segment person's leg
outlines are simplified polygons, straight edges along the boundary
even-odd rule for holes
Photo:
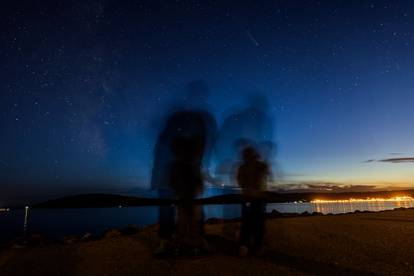
[[[197,217],[197,220],[199,235],[202,237],[206,236],[205,235],[204,225],[205,221],[205,217],[204,206],[202,205],[197,205],[196,207],[195,205]]]
[[[195,211],[196,215],[197,222],[196,220],[198,235],[197,239],[198,237],[199,242],[198,249],[199,249],[201,254],[206,253],[212,252],[212,248],[209,244],[206,238],[206,235],[204,227],[205,221],[205,213],[204,206],[202,205],[197,205],[195,206],[196,212]]]
[[[166,205],[162,206],[159,206],[159,230],[158,234],[161,239],[170,240],[172,237],[174,233],[175,227],[175,214],[176,210],[174,205]],[[159,198],[167,199],[171,199],[173,196],[172,191],[169,189],[162,189],[158,190]]]
[[[263,246],[263,242],[265,231],[265,212],[266,204],[261,200],[257,200],[252,203],[253,233],[254,245],[256,249],[256,250],[260,250]]]
[[[176,209],[174,205],[165,205],[163,206],[159,206],[158,211],[159,220],[159,224],[158,235],[160,239],[160,243],[158,247],[155,251],[154,254],[158,256],[163,256],[169,253],[173,236],[175,231],[175,215]],[[167,189],[159,189],[158,192],[159,198],[165,198],[169,199],[173,198],[173,194],[171,190]]]
[[[200,232],[199,217],[200,216],[199,212],[200,206],[195,204],[192,199],[185,199],[179,202],[178,209],[177,227],[176,234],[176,242],[177,246],[181,252],[179,253],[190,254],[197,254],[201,253],[203,242]]]
[[[202,230],[202,223],[199,221],[202,220],[202,206],[195,203],[193,199],[188,199],[180,201],[178,205],[177,219],[176,238],[176,242],[182,253],[196,255],[207,253],[208,249],[208,243],[203,239]]]
[[[242,208],[240,228],[240,246],[248,247],[250,242],[251,232],[251,221],[250,223],[251,217],[251,209],[250,202],[243,202],[242,204]]]
[[[173,206],[160,206],[159,209],[159,229],[158,234],[161,239],[170,240],[171,240],[174,233],[175,227],[175,207]]]
[[[204,239],[203,241],[203,229],[202,206],[200,205],[194,204],[194,201],[192,201],[191,206],[191,212],[190,225],[191,245],[190,247],[194,250],[193,254],[197,254],[202,253]]]

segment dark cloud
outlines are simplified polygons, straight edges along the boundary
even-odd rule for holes
[[[363,192],[374,191],[379,188],[374,185],[354,185],[337,183],[325,182],[302,182],[300,183],[293,183],[278,185],[277,190],[281,192],[285,191],[292,192],[359,192]]]
[[[414,157],[398,157],[396,158],[375,159],[369,159],[362,162],[364,163],[380,162],[387,163],[414,163]],[[396,153],[395,153],[391,153],[389,154],[396,155]]]
[[[371,163],[377,161],[374,159],[370,159],[362,162],[366,163]]]
[[[395,163],[414,163],[414,157],[401,157],[399,158],[391,158],[378,160],[378,162]]]

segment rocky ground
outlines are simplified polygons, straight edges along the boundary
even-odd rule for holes
[[[109,232],[103,237],[97,238],[87,235],[83,237],[67,237],[63,243],[48,243],[34,237],[32,243],[24,245],[17,243],[0,253],[0,275],[86,275],[90,276],[99,275],[249,275],[365,275],[373,274],[386,275],[414,275],[414,209],[387,211],[376,213],[357,213],[341,215],[292,217],[284,217],[268,219],[266,229],[266,243],[267,249],[263,257],[251,257],[241,258],[237,256],[237,222],[211,223],[206,225],[208,240],[215,252],[208,255],[195,257],[184,256],[159,259],[153,257],[152,252],[157,244],[156,225],[140,230],[131,228],[121,232],[114,230]]]

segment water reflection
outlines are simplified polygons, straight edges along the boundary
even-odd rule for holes
[[[357,210],[362,211],[374,211],[391,210],[395,208],[409,208],[414,207],[414,200],[397,200],[393,201],[387,200],[380,201],[379,199],[374,201],[357,201],[325,202],[315,202],[307,203],[310,205],[308,212],[319,212],[325,214],[331,213],[333,214],[346,213],[353,212]]]
[[[24,220],[23,231],[23,235],[26,236],[27,232],[28,221],[29,207],[27,206],[25,207]]]
[[[114,228],[123,228],[130,224],[141,226],[149,225],[157,222],[157,207],[153,206],[146,206],[144,207],[116,208],[61,209],[30,209],[30,219],[29,216],[29,208],[17,210],[12,210],[8,212],[2,212],[0,216],[0,242],[11,239],[22,234],[28,235],[36,233],[55,238],[73,234],[83,234],[88,232],[101,234],[104,230]],[[357,201],[351,202],[312,202],[284,203],[272,203],[267,205],[267,213],[276,210],[281,213],[288,213],[319,212],[325,214],[335,214],[353,212],[357,210],[362,211],[374,211],[391,210],[395,208],[414,208],[414,201],[411,200],[401,201],[369,201],[361,202]],[[227,212],[223,213],[223,205],[205,205],[204,207],[206,218],[223,218],[227,219],[240,217],[241,212],[240,205],[236,204],[225,205]],[[23,221],[23,233],[21,229]]]

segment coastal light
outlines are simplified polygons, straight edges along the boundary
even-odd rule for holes
[[[29,210],[29,206],[25,206],[24,222],[23,229],[24,227],[24,234],[25,236],[27,232],[28,220]]]
[[[367,198],[363,199],[359,198],[353,198],[337,200],[332,200],[316,199],[311,201],[311,203],[341,203],[360,202],[383,202],[385,201],[390,202],[388,201],[395,202],[399,202],[414,201],[414,198],[413,198],[409,196],[395,196],[397,197],[385,198]]]

